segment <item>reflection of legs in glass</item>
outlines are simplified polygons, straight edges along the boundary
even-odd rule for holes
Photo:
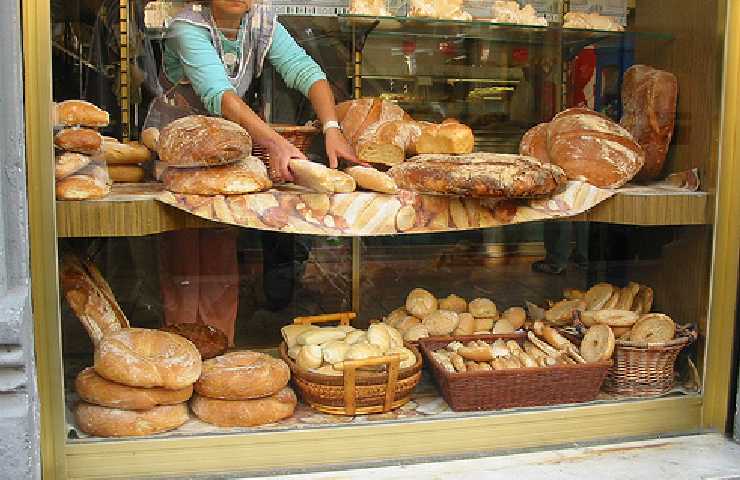
[[[236,259],[236,231],[232,229],[215,229],[213,230],[184,230],[164,234],[160,240],[160,287],[162,292],[165,324],[190,323],[205,323],[222,330],[233,344],[235,322],[238,303],[238,267]]]
[[[564,273],[567,267],[571,249],[572,225],[570,222],[551,221],[544,224],[544,241],[546,253],[545,259],[532,263],[532,270],[539,273],[558,274]]]
[[[264,231],[262,235],[263,257],[263,289],[268,308],[273,311],[285,308],[292,302],[296,278],[301,278],[305,269],[305,264],[310,250],[308,237]]]

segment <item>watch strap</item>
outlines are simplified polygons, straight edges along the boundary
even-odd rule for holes
[[[333,120],[326,122],[323,126],[323,132],[325,133],[330,129],[335,128],[340,130],[341,132],[341,127],[338,121]]]

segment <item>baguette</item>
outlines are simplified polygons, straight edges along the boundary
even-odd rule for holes
[[[375,169],[361,166],[353,166],[345,170],[345,173],[349,174],[355,181],[358,186],[364,189],[378,192],[391,194],[397,192],[398,188],[392,178],[388,175]]]
[[[356,188],[356,184],[354,179],[349,175],[329,168],[320,164],[305,160],[294,159],[290,161],[289,167],[294,176],[294,182],[298,185],[311,189],[320,193],[352,193]]]
[[[101,152],[99,156],[105,163],[114,165],[129,164],[141,164],[151,159],[151,153],[149,149],[137,142],[123,143],[114,140],[104,139],[101,148]]]

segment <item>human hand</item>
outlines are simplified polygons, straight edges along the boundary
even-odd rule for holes
[[[330,168],[336,169],[338,166],[339,159],[344,159],[350,162],[355,163],[362,164],[356,156],[354,150],[344,136],[341,130],[334,128],[329,128],[325,134],[325,146]]]
[[[289,168],[290,159],[297,159],[306,160],[306,156],[292,144],[280,135],[276,133],[274,138],[266,145],[269,154],[270,162],[270,168],[271,172],[286,181],[292,181],[293,177]]]

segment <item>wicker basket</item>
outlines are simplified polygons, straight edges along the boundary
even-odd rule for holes
[[[303,153],[307,154],[314,137],[320,130],[314,125],[298,126],[279,124],[272,124],[271,127],[279,134],[287,140]],[[262,160],[268,168],[271,180],[279,182],[279,176],[270,170],[269,155],[268,151],[260,145],[253,144],[252,154]]]
[[[286,343],[282,342],[280,346],[280,354],[291,370],[293,383],[300,393],[302,398],[313,408],[324,413],[340,415],[355,415],[387,412],[406,404],[410,399],[411,393],[421,379],[422,358],[417,348],[407,345],[415,354],[417,362],[411,367],[399,369],[400,356],[396,355],[373,358],[364,360],[344,362],[343,376],[332,376],[313,373],[300,368],[288,355]],[[299,324],[313,324],[339,321],[343,325],[349,325],[351,319],[355,318],[355,313],[341,313],[309,317],[298,317],[293,322]],[[386,372],[367,372],[359,369],[386,364]]]
[[[469,411],[492,410],[517,407],[540,406],[584,402],[594,400],[598,394],[605,376],[611,364],[606,362],[588,364],[566,365],[543,368],[532,368],[454,373],[449,372],[431,357],[431,352],[444,347],[453,340],[464,342],[472,340],[483,340],[489,343],[498,339],[508,340],[513,339],[522,344],[526,337],[520,333],[509,335],[482,335],[427,339],[420,340],[422,351],[445,400],[453,411]]]
[[[606,392],[632,396],[652,396],[664,394],[672,389],[675,383],[674,365],[680,352],[684,348],[696,338],[695,333],[660,344],[639,344],[623,341],[617,341],[613,358],[614,365],[609,371],[603,386]]]

